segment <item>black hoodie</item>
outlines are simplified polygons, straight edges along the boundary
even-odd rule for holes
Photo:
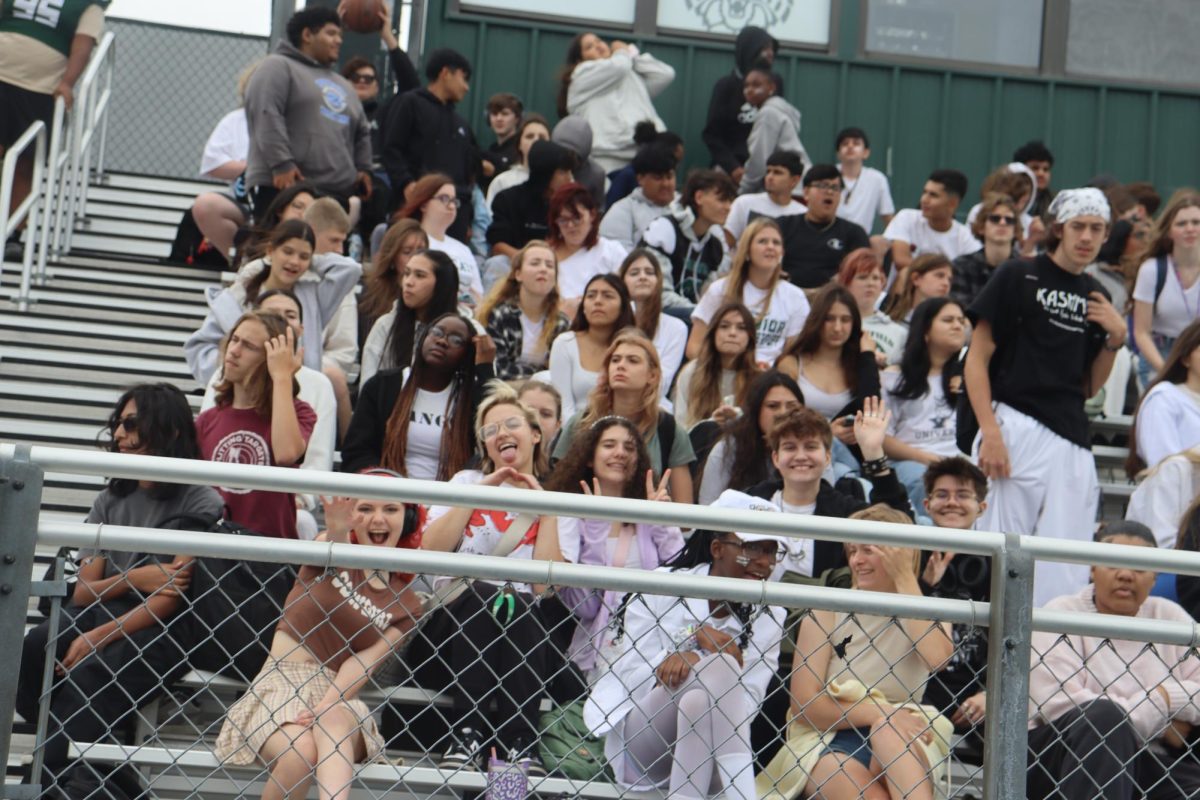
[[[758,59],[763,49],[769,45],[778,50],[779,42],[762,28],[750,26],[740,30],[735,43],[735,68],[732,73],[721,78],[714,84],[702,137],[711,154],[713,166],[717,166],[730,173],[744,164],[748,156],[747,141],[753,122],[753,109],[746,103],[743,92],[744,76]],[[777,86],[777,93],[783,94],[783,86]]]
[[[381,136],[383,144],[382,161],[391,182],[391,190],[395,202],[403,203],[405,186],[428,173],[441,172],[449,176],[458,190],[460,200],[465,197],[469,206],[470,186],[475,176],[475,166],[478,161],[478,150],[473,133],[467,123],[455,110],[454,104],[442,102],[425,87],[406,92],[388,103]]]
[[[555,172],[560,169],[572,169],[576,160],[574,154],[567,148],[549,141],[536,141],[531,148],[528,157],[529,178],[526,182],[500,192],[495,196],[492,207],[493,220],[487,231],[487,242],[492,245],[503,243],[519,249],[533,239],[545,239],[548,234],[549,200],[545,194]]]

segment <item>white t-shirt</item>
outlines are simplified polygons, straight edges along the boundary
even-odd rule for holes
[[[742,302],[759,321],[756,330],[757,337],[756,360],[770,364],[782,353],[786,340],[799,334],[810,311],[810,306],[804,291],[790,283],[784,275],[777,283],[767,306],[768,292],[747,281],[742,292]],[[691,314],[692,318],[710,324],[713,316],[723,303],[727,278],[720,278],[710,285]]]
[[[199,177],[208,177],[209,172],[231,161],[245,161],[248,155],[249,145],[248,126],[244,109],[240,108],[227,114],[220,120],[207,141],[202,155]]]
[[[409,478],[432,480],[436,478],[440,461],[441,443],[445,426],[445,416],[452,385],[437,393],[418,389],[414,401],[407,433],[407,444],[405,462]]]
[[[887,433],[906,444],[943,457],[960,456],[956,441],[956,409],[948,402],[944,392],[941,376],[931,376],[927,393],[916,399],[902,399],[894,397],[892,393],[900,379],[900,372],[885,371],[880,377],[886,395],[886,403],[891,413]]]
[[[531,320],[522,312],[519,316],[522,328],[521,361],[540,367],[544,366],[549,353],[545,352],[537,353],[540,343],[540,338],[544,329],[545,318],[537,321]]]
[[[1165,282],[1154,312],[1151,328],[1153,332],[1169,337],[1178,337],[1186,327],[1200,316],[1200,279],[1185,291],[1179,280],[1173,259],[1168,256],[1168,268]],[[1133,294],[1134,300],[1154,305],[1157,273],[1156,259],[1152,258],[1143,262],[1138,271]]]
[[[561,393],[563,402],[562,419],[567,420],[576,412],[586,407],[588,393],[596,386],[600,373],[584,369],[581,365],[578,344],[575,331],[566,331],[557,336],[552,343],[550,355],[550,364],[551,382]]]
[[[667,314],[661,314],[658,323],[653,343],[658,353],[662,367],[662,374],[660,382],[660,396],[665,399],[682,362],[688,336],[688,326],[681,320]]]
[[[740,238],[750,220],[751,213],[772,218],[788,215],[798,215],[806,213],[808,207],[792,198],[787,205],[781,206],[775,203],[766,192],[761,192],[742,195],[736,198],[732,204],[724,228],[733,235],[735,240]]]
[[[454,262],[458,270],[459,280],[459,303],[474,309],[483,297],[483,288],[477,260],[469,247],[456,239],[449,237],[440,240],[428,235],[430,249],[446,253]]]
[[[870,234],[877,216],[887,216],[896,213],[888,179],[884,173],[871,167],[863,166],[859,177],[853,180],[843,179],[844,186],[837,216],[857,224]]]
[[[595,246],[589,249],[581,249],[558,264],[558,291],[562,298],[573,298],[582,296],[587,283],[593,276],[617,272],[627,253],[625,249],[620,243],[600,236]]]
[[[883,235],[888,241],[904,241],[914,246],[913,257],[933,253],[940,253],[952,261],[960,256],[975,252],[980,249],[980,243],[968,227],[954,219],[946,232],[934,231],[919,209],[904,209],[898,212],[887,227]]]
[[[805,576],[812,577],[814,554],[814,541],[810,538],[797,539],[793,538],[788,538],[785,545],[787,554],[782,561],[778,563],[772,575],[772,580],[777,580],[786,572],[798,573]],[[816,503],[796,506],[785,503],[782,498],[782,491],[777,491],[772,498],[772,503],[785,513],[804,515],[814,515]]]
[[[465,527],[456,552],[480,555],[490,555],[518,514],[510,511],[475,509]],[[575,518],[557,517],[560,550],[565,561],[578,562],[580,534],[577,529],[579,522]],[[534,546],[539,530],[539,523],[535,522],[526,533],[519,544],[507,557],[527,560],[533,558]],[[480,470],[462,470],[451,477],[448,483],[462,485],[477,485],[486,477]],[[426,526],[450,512],[451,506],[430,506],[426,519]],[[518,591],[527,592],[531,591],[527,584],[514,584]],[[487,581],[500,586],[503,581]],[[434,583],[441,583],[448,579],[439,578]]]

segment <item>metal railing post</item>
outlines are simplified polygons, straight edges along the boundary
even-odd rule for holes
[[[1011,533],[1005,535],[1005,547],[992,557],[989,639],[989,657],[987,670],[984,777],[985,800],[1008,800],[1025,796],[1027,761],[1026,757],[1034,561],[1030,554],[1022,550],[1020,536]]]
[[[0,759],[7,764],[10,748],[16,693],[30,592],[42,492],[43,470],[29,460],[30,450],[28,446],[19,446],[13,458],[0,460],[0,582],[0,640],[6,644],[0,650],[0,676],[8,676],[0,681]]]

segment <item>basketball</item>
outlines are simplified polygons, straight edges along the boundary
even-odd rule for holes
[[[354,32],[367,34],[378,32],[383,25],[379,15],[383,9],[383,0],[346,0],[342,5],[342,19],[344,27]]]

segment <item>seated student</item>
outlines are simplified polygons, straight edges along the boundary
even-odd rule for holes
[[[646,229],[638,246],[652,250],[663,272],[662,302],[664,306],[690,310],[698,301],[708,281],[726,270],[728,255],[724,232],[721,226],[727,218],[732,201],[737,195],[735,187],[727,175],[717,170],[694,170],[687,175],[682,194],[683,207],[658,217]]]
[[[782,267],[784,252],[780,228],[776,221],[768,218],[757,218],[749,224],[738,244],[729,274],[714,281],[708,286],[692,314],[692,324],[686,351],[688,358],[696,357],[717,309],[728,302],[739,302],[748,307],[758,320],[756,334],[756,360],[769,366],[801,331],[810,311],[808,301],[803,292],[788,281]]]
[[[991,194],[1001,194],[1012,198],[1021,223],[1025,231],[1030,231],[1035,220],[1029,211],[1036,205],[1037,193],[1035,175],[1027,166],[1019,162],[1013,162],[997,168],[985,177],[980,188],[981,198]],[[981,203],[977,203],[967,212],[966,225],[972,226],[981,211]],[[1036,242],[1032,242],[1035,246],[1027,255],[1036,254]],[[1039,222],[1038,229],[1044,230]]]
[[[353,472],[378,465],[409,478],[443,481],[465,466],[471,451],[471,422],[485,382],[492,378],[495,347],[487,335],[476,335],[468,320],[455,312],[433,319],[418,340],[412,366],[378,372],[362,386],[352,422],[342,445],[342,471]]]
[[[922,509],[925,497],[923,474],[928,466],[942,459],[959,455],[956,437],[958,397],[962,390],[962,366],[960,355],[966,341],[966,317],[962,307],[947,297],[927,299],[913,313],[911,332],[898,365],[891,367],[882,374],[884,396],[892,413],[884,448],[916,509]]]
[[[900,271],[886,306],[887,313],[893,320],[907,328],[911,321],[915,308],[928,299],[945,297],[949,294],[953,277],[953,269],[947,257],[935,252],[917,257],[911,264]]]
[[[777,421],[804,403],[803,395],[793,379],[771,368],[753,379],[735,417],[727,422],[705,461],[698,496],[698,504],[711,505],[725,489],[735,489],[740,491],[778,477],[770,456],[766,440],[770,430]]]
[[[837,216],[844,184],[841,174],[834,165],[818,163],[805,173],[802,182],[806,211],[801,215],[785,215],[778,218],[784,242],[784,268],[791,282],[799,287],[810,289],[821,287],[835,277],[844,254],[861,247],[871,246],[867,232],[857,225]]]
[[[302,365],[294,377],[300,389],[297,397],[313,409],[315,420],[301,467],[305,469],[327,472],[332,470],[337,433],[337,404],[332,385],[325,374]],[[267,290],[259,296],[255,309],[277,314],[285,319],[294,332],[297,340],[301,340],[303,332],[303,309],[294,294],[286,290]],[[311,495],[300,495],[297,523],[299,538],[312,539],[318,534],[317,525],[311,514],[316,507],[316,498]],[[216,407],[217,388],[224,380],[223,370],[217,370],[207,385],[200,413]]]
[[[783,631],[783,611],[773,606],[756,607],[722,601],[637,594],[628,596],[616,627],[618,656],[596,682],[585,705],[584,720],[593,735],[605,736],[605,753],[618,785],[627,790],[665,789],[670,797],[707,797],[716,789],[727,799],[750,800],[756,798],[749,728],[767,691],[778,657]],[[695,531],[680,554],[658,571],[762,581],[769,580],[782,551],[782,538],[758,533]],[[769,505],[736,492],[725,492],[716,506],[733,509],[769,511]]]
[[[513,269],[503,281],[495,285],[479,307],[477,319],[483,325],[496,346],[495,367],[496,376],[504,381],[525,378],[547,367],[551,344],[557,336],[569,328],[568,318],[561,312],[557,286],[557,266],[554,254],[546,242],[533,239],[517,252],[513,259]]]
[[[762,372],[755,359],[756,344],[754,318],[747,308],[739,303],[727,303],[717,310],[697,356],[685,366],[679,374],[674,400],[674,413],[684,427],[689,430],[699,422],[711,418],[723,424],[736,418],[754,379]]]
[[[568,317],[573,317],[586,284],[594,275],[617,272],[627,249],[617,241],[599,236],[601,213],[587,188],[578,183],[569,183],[559,188],[550,199],[548,243],[552,246],[559,265],[558,291]]]
[[[635,125],[633,137],[635,145],[639,148],[650,145],[662,146],[671,150],[677,164],[684,163],[685,149],[683,138],[679,134],[669,131],[659,131],[651,120],[645,120]],[[628,195],[638,187],[637,175],[631,162],[607,175],[608,187],[605,196],[604,205],[610,207]]]
[[[520,120],[515,139],[517,146],[518,159],[500,175],[493,178],[488,185],[486,200],[488,207],[492,208],[495,198],[500,192],[526,182],[529,177],[529,166],[528,159],[530,150],[536,141],[550,141],[550,127],[548,122],[541,114],[529,113]]]
[[[932,621],[814,610],[800,623],[790,684],[792,715],[786,742],[755,782],[761,798],[819,797],[828,800],[880,797],[929,798],[941,794],[948,778],[950,725],[935,709],[920,705],[920,694],[931,675],[947,661],[953,651],[948,624]],[[854,589],[921,597],[918,577],[919,551],[900,547],[848,543],[844,546]],[[854,519],[907,524],[905,514],[885,506],[873,506],[850,516]]]
[[[1127,220],[1118,220],[1112,224],[1109,235],[1097,256],[1096,260],[1085,269],[1085,273],[1095,278],[1111,296],[1114,307],[1123,310],[1130,307],[1132,290],[1136,281],[1138,268],[1142,260],[1143,242],[1132,223]]]
[[[585,406],[567,419],[551,454],[556,461],[565,456],[576,437],[601,418],[614,414],[630,420],[643,435],[655,476],[661,476],[670,469],[670,495],[675,502],[694,503],[694,492],[689,465],[696,460],[687,432],[673,416],[660,408],[661,364],[653,344],[639,329],[619,331],[604,355],[599,376]]]
[[[345,296],[350,293],[361,275],[361,266],[349,258],[331,252],[313,257],[316,239],[312,228],[303,220],[289,220],[276,227],[269,241],[269,252],[265,257],[245,265],[229,289],[211,287],[205,291],[210,310],[200,329],[190,336],[183,348],[190,370],[198,382],[207,383],[219,366],[218,351],[222,338],[230,334],[233,326],[253,304],[262,290],[286,289],[294,292],[300,300],[309,323],[303,341],[303,363],[313,369],[322,370],[322,333],[327,322],[333,318]]]
[[[473,309],[483,296],[483,286],[478,262],[474,254],[466,244],[449,233],[459,213],[460,199],[450,178],[440,173],[432,173],[412,182],[405,190],[405,203],[393,217],[396,221],[409,218],[418,220],[428,239],[429,249],[444,253],[451,258],[458,272],[458,303]]]
[[[1028,797],[1174,798],[1195,796],[1200,790],[1200,764],[1190,755],[1192,730],[1200,721],[1194,698],[1200,691],[1200,664],[1186,646],[1158,643],[1149,648],[1144,642],[1034,631],[1031,640]],[[1072,614],[1108,614],[1132,618],[1193,623],[1191,617],[1177,603],[1149,595],[1156,573],[1138,569],[1092,566],[1090,583],[1074,594],[1055,597],[1044,608]],[[1111,533],[1102,528],[1094,537],[1098,542],[1155,548],[1154,536],[1142,526],[1130,527],[1122,525]]]
[[[520,162],[517,129],[521,122],[524,109],[523,102],[515,95],[506,91],[491,95],[486,106],[489,127],[495,136],[495,141],[482,152],[484,179],[484,187],[487,188],[491,180],[513,167]]]
[[[321,337],[322,351],[322,371],[331,382],[337,402],[337,428],[339,435],[343,434],[353,412],[349,384],[357,378],[359,361],[356,299],[353,287],[345,295],[333,315],[325,322]],[[313,230],[316,240],[313,255],[317,257],[330,253],[340,256],[344,254],[346,240],[351,231],[350,218],[335,199],[327,197],[315,200],[305,212],[304,219]]]
[[[282,316],[261,310],[246,312],[235,322],[221,349],[223,378],[216,388],[216,406],[198,415],[195,422],[201,455],[205,460],[266,466],[297,466],[303,460],[316,420],[315,410],[300,398],[296,374],[303,365],[294,331]],[[287,492],[220,488],[228,519],[265,535],[297,539],[295,495]]]
[[[972,232],[983,245],[979,250],[959,256],[952,261],[953,275],[950,294],[965,307],[970,305],[986,284],[999,265],[1016,256],[1016,244],[1021,238],[1024,229],[1016,212],[1017,204],[1009,196],[997,193],[987,193],[978,208],[979,213],[970,227]]]
[[[571,170],[574,162],[574,155],[565,148],[548,141],[534,141],[529,152],[529,176],[527,181],[497,194],[492,204],[493,220],[486,235],[493,256],[504,256],[511,259],[520,248],[533,239],[543,240],[547,237],[550,198],[559,188],[573,181]]]
[[[1147,388],[1135,412],[1129,439],[1134,443],[1126,467],[1131,478],[1147,467],[1152,468],[1169,456],[1182,452],[1200,444],[1200,364],[1196,356],[1200,349],[1200,321],[1188,325],[1176,340],[1159,375]]]
[[[69,742],[102,742],[112,729],[123,725],[138,708],[162,695],[186,669],[186,657],[165,632],[182,603],[191,578],[190,555],[164,556],[84,548],[79,551],[80,564],[72,595],[59,611],[58,637],[47,653],[51,619],[34,626],[25,636],[15,697],[16,710],[30,724],[38,719],[47,656],[55,661],[54,683],[47,699],[49,715],[43,754],[44,773],[33,780],[45,789],[64,786],[71,771],[86,779],[99,767],[81,762],[73,768],[68,756]],[[137,385],[123,392],[108,416],[108,451],[188,459],[201,458],[188,400],[177,387],[162,383]],[[183,520],[167,521],[185,514],[214,521],[221,517],[223,501],[213,488],[112,478],[96,497],[85,521],[89,523],[161,528],[184,528]]]
[[[1138,475],[1139,483],[1130,497],[1124,519],[1141,523],[1152,530],[1160,548],[1174,548],[1180,534],[1181,526],[1194,516],[1188,512],[1196,497],[1200,495],[1200,471],[1194,467],[1200,462],[1200,445],[1164,458],[1155,466]],[[1190,610],[1191,606],[1181,600],[1181,604]]]
[[[888,225],[883,235],[891,244],[892,257],[897,271],[908,267],[917,256],[934,253],[940,254],[951,260],[978,249],[978,241],[968,227],[956,220],[954,215],[967,190],[967,179],[960,171],[949,169],[939,169],[932,172],[924,185],[919,209],[901,209]]]
[[[377,247],[373,249],[372,260],[364,275],[364,288],[359,299],[358,311],[359,315],[358,328],[359,344],[362,349],[377,320],[395,309],[401,298],[405,269],[411,257],[420,251],[428,248],[428,238],[416,220],[407,219],[398,221],[387,228]]]
[[[641,432],[627,419],[615,415],[600,419],[575,439],[566,455],[557,465],[546,485],[548,491],[671,502],[668,487],[670,469],[656,482]],[[629,568],[656,569],[677,556],[685,544],[679,527],[645,523],[621,523],[584,518],[569,533],[579,540],[570,545],[579,555],[576,563]],[[571,645],[570,657],[585,677],[597,677],[611,666],[605,659],[605,635],[610,619],[620,606],[624,593],[560,588],[559,593],[565,604],[579,620]],[[564,533],[560,531],[560,540],[565,548]]]
[[[637,178],[638,186],[631,194],[609,207],[600,223],[600,235],[617,242],[628,250],[633,248],[653,221],[669,211],[676,198],[676,161],[671,149],[653,143],[639,149],[633,159],[632,164]]]
[[[269,658],[247,692],[228,709],[213,752],[223,764],[247,766],[257,762],[271,771],[263,797],[304,797],[315,779],[321,797],[346,797],[358,763],[370,762],[383,754],[384,742],[375,716],[358,694],[371,682],[371,676],[399,647],[423,613],[420,595],[411,588],[412,575],[378,570],[338,569],[301,566],[274,633]],[[394,501],[340,497],[324,500],[327,529],[320,539],[335,544],[349,543],[378,548],[417,548],[419,541],[418,508]],[[363,474],[400,477],[389,470],[373,469]]]
[[[620,278],[611,274],[603,274],[592,277],[585,286],[583,297],[568,331],[559,335],[551,346],[550,361],[551,382],[562,393],[562,418],[567,419],[586,406],[589,393],[597,384],[603,365],[605,355],[618,332],[635,324],[635,316],[626,286]]]
[[[840,130],[835,138],[835,149],[843,183],[841,199],[838,209],[838,216],[856,224],[869,234],[873,228],[877,215],[886,229],[895,213],[895,208],[887,176],[881,171],[865,165],[871,154],[868,136],[861,128],[851,127]]]
[[[561,393],[550,383],[535,378],[523,382],[518,392],[518,399],[534,412],[544,442],[553,442],[561,426],[563,401]]]
[[[414,252],[397,275],[400,286],[399,296],[389,311],[378,318],[372,327],[363,348],[360,376],[362,385],[381,370],[403,368],[412,363],[416,353],[415,344],[431,320],[457,311],[459,294],[458,271],[450,256],[440,251],[425,249]]]
[[[255,218],[253,227],[240,229],[236,238],[237,250],[234,257],[233,264],[238,267],[267,255],[270,249],[269,240],[274,230],[283,222],[290,220],[302,220],[306,210],[320,195],[311,184],[302,181],[293,184],[279,193],[266,210]]]
[[[812,164],[800,139],[801,113],[783,97],[779,85],[779,78],[773,73],[769,62],[759,61],[745,74],[743,91],[746,102],[756,112],[747,141],[748,153],[738,188],[740,195],[762,191],[767,159],[771,154],[782,151],[797,153],[806,169]]]
[[[573,180],[584,186],[591,196],[594,204],[600,214],[607,207],[606,198],[606,173],[597,161],[591,157],[593,141],[593,132],[590,124],[582,118],[570,115],[562,119],[555,125],[551,135],[551,141],[568,149],[576,156],[576,162],[573,172]]]
[[[525,762],[532,775],[545,775],[537,749],[539,703],[551,678],[565,665],[565,651],[574,627],[566,624],[571,615],[554,595],[546,595],[544,586],[476,580],[465,583],[466,588],[435,611],[414,640],[405,657],[421,686],[447,690],[455,703],[449,717],[452,740],[439,764],[440,768],[482,770],[490,743],[507,750],[509,763]],[[535,517],[501,510],[433,505],[429,510],[422,536],[421,549],[514,558],[572,562],[578,560],[576,519],[549,515]],[[498,381],[491,383],[474,419],[481,469],[463,469],[450,477],[451,484],[512,487],[540,491],[548,469],[535,413],[518,400],[514,389]],[[506,606],[493,601],[512,597]],[[439,588],[452,579],[437,580]]]
[[[733,201],[724,228],[736,240],[740,238],[750,220],[759,216],[775,218],[782,216],[804,214],[807,209],[803,204],[794,199],[794,194],[801,181],[805,166],[796,152],[780,151],[771,154],[766,161],[766,169],[763,181],[763,191],[740,195]]]
[[[634,305],[637,327],[652,340],[659,355],[663,370],[661,385],[662,397],[667,397],[683,359],[688,335],[687,325],[680,319],[663,311],[665,277],[660,262],[649,249],[638,247],[629,253],[618,268],[617,274],[625,284]]]
[[[1189,496],[1176,495],[1165,503],[1166,508],[1156,509],[1159,513],[1183,505],[1183,510],[1175,521],[1175,536],[1170,538],[1168,530],[1152,529],[1151,533],[1161,546],[1189,552],[1200,552],[1200,502],[1196,502],[1200,492],[1194,492]],[[1195,619],[1200,618],[1200,577],[1184,574],[1174,576],[1174,593],[1179,604]],[[1186,458],[1189,462],[1186,467],[1188,473],[1194,473],[1191,460],[1197,456],[1194,450],[1177,458]],[[1160,579],[1151,593],[1158,596],[1167,596],[1162,590],[1164,581]],[[1192,475],[1188,474],[1184,479],[1178,481],[1181,490],[1186,490],[1188,484],[1193,483]],[[1159,469],[1165,468],[1177,459],[1173,457],[1161,463]],[[1127,520],[1126,524],[1141,524],[1143,523]],[[1152,522],[1144,523],[1147,530]]]
[[[837,283],[845,288],[854,299],[861,319],[863,330],[870,335],[875,344],[876,362],[882,367],[902,353],[908,333],[907,326],[896,321],[879,309],[880,299],[887,280],[879,256],[870,248],[859,248],[849,253],[843,260],[838,272]]]
[[[986,686],[989,628],[956,623],[950,627],[955,650],[942,667],[931,676],[923,700],[938,709],[954,724],[956,731],[967,735],[969,746],[981,755],[983,727],[987,711]],[[964,457],[956,456],[933,462],[923,474],[925,494],[923,510],[936,527],[952,530],[972,530],[986,506],[987,479],[981,470]],[[948,552],[931,553],[920,578],[929,596],[989,602],[991,583],[991,561],[989,556]]]

